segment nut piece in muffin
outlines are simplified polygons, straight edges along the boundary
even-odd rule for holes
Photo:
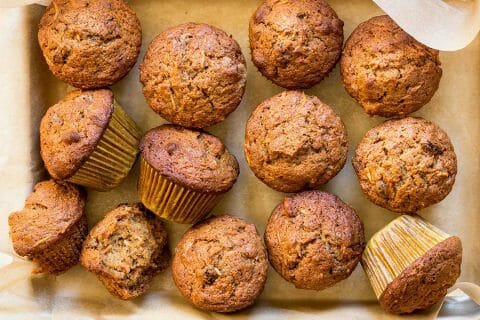
[[[91,272],[95,273],[111,294],[123,300],[134,299],[147,291],[153,278],[168,267],[170,258],[170,252],[168,246],[167,234],[163,226],[162,221],[149,212],[140,204],[122,204],[108,213],[90,232],[83,246],[80,260],[82,265]]]
[[[344,203],[335,195],[319,191],[306,191],[295,195],[287,197],[276,207],[269,218],[264,236],[270,262],[276,271],[286,280],[292,283],[298,288],[305,289],[322,290],[333,285],[350,276],[360,260],[365,244],[363,224],[353,208]]]
[[[107,89],[84,90],[78,90],[70,92],[59,102],[48,110],[42,119],[40,127],[40,138],[41,156],[50,175],[56,180],[67,180],[74,183],[102,191],[111,189],[118,185],[127,175],[134,163],[136,158],[140,133],[136,125],[115,101],[111,90]]]
[[[396,219],[374,235],[369,241],[362,257],[362,265],[368,277],[382,308],[388,312],[398,314],[404,314],[428,309],[444,298],[449,288],[454,285],[461,272],[462,250],[462,244],[458,237],[449,235],[415,215],[404,215]]]
[[[150,107],[164,118],[173,123],[188,127],[203,128],[223,121],[240,103],[245,90],[247,72],[245,59],[237,42],[223,31],[208,24],[186,23],[167,30],[158,35],[150,44],[140,69],[140,80],[143,85],[143,92]]]
[[[236,181],[239,174],[239,166],[237,160],[227,149],[220,139],[203,131],[187,129],[177,125],[162,125],[147,132],[140,142],[141,162],[138,189],[140,199],[145,206],[162,218],[179,223],[194,223],[205,217],[217,203],[221,195],[228,191]]]
[[[341,75],[343,84],[348,93],[359,103],[368,114],[386,117],[401,116],[414,112],[429,102],[438,88],[442,73],[438,51],[427,47],[417,41],[400,28],[391,18],[385,15],[372,18],[358,26],[346,41],[341,60]]]
[[[232,312],[240,310],[252,305],[263,290],[266,281],[268,265],[265,249],[254,225],[234,216],[225,215],[207,219],[187,230],[176,247],[172,267],[172,273],[174,281],[181,294],[191,303],[199,309],[218,312]]]
[[[60,79],[77,88],[88,89],[110,86],[125,76],[136,62],[140,50],[142,37],[140,23],[133,10],[122,0],[53,0],[46,10],[40,22],[38,36],[39,43],[46,61],[53,74]]]
[[[249,35],[252,59],[260,72],[267,78],[278,85],[290,89],[308,88],[315,85],[328,75],[335,65],[340,57],[343,43],[343,21],[338,18],[334,10],[324,0],[266,0],[258,8],[251,18],[249,26]]]
[[[453,146],[445,132],[434,123],[420,118],[407,117],[402,119],[387,121],[368,131],[357,147],[353,161],[353,165],[363,192],[369,200],[377,205],[396,212],[413,213],[443,200],[452,189],[457,171],[457,161]]]
[[[37,266],[35,273],[61,274],[78,263],[82,244],[88,232],[87,220],[85,212],[86,193],[75,185],[65,182],[57,182],[53,180],[39,182],[35,185],[34,190],[27,198],[23,210],[10,214],[8,221],[10,229],[10,236],[15,252],[21,256],[25,256],[34,261]]]
[[[272,188],[284,192],[295,192],[305,189],[311,189],[326,183],[336,175],[343,167],[346,161],[347,153],[347,137],[345,127],[342,121],[329,106],[320,101],[317,97],[307,95],[299,91],[286,91],[270,98],[261,103],[251,114],[246,126],[244,151],[246,159],[251,169],[259,179]]]

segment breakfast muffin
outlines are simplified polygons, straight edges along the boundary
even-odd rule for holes
[[[167,234],[160,219],[158,219],[140,204],[122,204],[108,213],[90,232],[83,246],[80,259],[82,265],[91,272],[95,273],[111,294],[123,300],[128,300],[138,297],[147,291],[153,278],[169,266],[170,255],[167,240]]]
[[[10,229],[10,236],[15,251],[18,255],[27,257],[35,262],[37,266],[34,272],[38,273],[61,274],[78,263],[81,248],[88,231],[87,219],[85,213],[85,206],[86,196],[85,192],[75,185],[65,182],[57,182],[52,180],[36,183],[33,192],[27,197],[23,210],[10,214],[8,221]]]
[[[453,147],[446,133],[434,123],[420,118],[407,117],[402,119],[387,121],[368,131],[357,147],[353,161],[353,165],[363,192],[370,201],[389,210],[397,212],[411,213],[439,202],[445,198],[452,189],[457,171],[457,161]]]
[[[287,197],[274,209],[266,225],[265,238],[269,261],[277,272],[286,280],[294,284],[297,288],[319,290],[329,287],[350,276],[360,260],[365,244],[363,224],[353,208],[344,203],[335,195],[319,191],[307,191]]]
[[[362,258],[362,265],[369,279],[382,308],[390,313],[401,314],[428,309],[444,298],[447,293],[448,288],[452,287],[460,274],[462,257],[462,245],[459,238],[449,235],[416,216],[403,215],[396,219],[373,236],[368,243]]]
[[[333,68],[340,57],[343,43],[343,21],[338,18],[334,10],[324,0],[266,0],[258,8],[251,18],[249,26],[249,35],[252,59],[260,72],[267,78],[278,85],[289,89],[308,88],[313,86],[326,77]]]
[[[158,35],[151,43],[140,68],[140,80],[143,85],[143,92],[150,107],[164,118],[173,123],[188,127],[203,128],[223,121],[240,103],[245,90],[247,73],[245,59],[237,42],[222,30],[206,24],[192,23],[186,23],[167,30]]]
[[[372,18],[362,23],[355,29],[346,42],[341,60],[341,75],[343,84],[348,93],[361,105],[368,114],[388,117],[405,115],[414,112],[429,102],[438,88],[442,72],[440,65],[439,52],[420,43],[404,31],[389,17],[385,15]]]
[[[53,74],[60,79],[77,88],[90,89],[110,86],[125,76],[134,65],[140,52],[142,37],[140,24],[133,10],[122,0],[53,0],[46,10],[40,22],[38,36],[39,43],[46,61]]]
[[[231,312],[240,310],[252,305],[263,290],[266,281],[268,265],[265,249],[255,226],[239,218],[226,215],[227,216],[212,217],[192,227],[185,233],[176,247],[172,267],[172,273],[174,281],[181,294],[191,303],[201,310],[220,312]]]
[[[246,126],[245,141],[244,149],[247,162],[254,173],[259,179],[272,188],[284,192],[295,192],[305,189],[311,189],[327,182],[335,176],[343,167],[346,161],[347,153],[347,137],[344,124],[331,108],[314,96],[309,96],[299,91],[286,91],[264,101],[252,112]]]
[[[239,174],[239,166],[237,160],[227,149],[220,139],[203,131],[192,130],[173,125],[163,125],[152,129],[145,134],[140,143],[141,160],[138,190],[140,199],[145,206],[162,218],[179,223],[195,223],[207,215],[217,203],[221,195],[228,191],[234,184]]]
[[[113,94],[110,89],[99,89],[95,90],[75,91],[69,93],[59,102],[48,110],[41,121],[40,130],[40,138],[41,156],[48,171],[53,178],[59,180],[65,180],[101,191],[109,190],[117,186],[127,175],[136,160],[140,132],[133,120],[126,114],[114,99]]]

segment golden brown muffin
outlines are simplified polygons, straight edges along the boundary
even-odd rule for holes
[[[10,236],[15,252],[21,256],[25,256],[34,261],[37,266],[35,273],[61,274],[78,263],[81,248],[88,231],[87,220],[85,213],[85,206],[86,196],[85,192],[73,184],[48,180],[36,184],[33,191],[26,199],[24,208],[20,211],[10,214],[9,218]]]
[[[363,224],[353,208],[346,204],[333,194],[319,191],[306,191],[295,195],[287,197],[274,209],[267,223],[264,237],[270,263],[279,274],[286,280],[292,283],[298,288],[305,289],[322,290],[333,285],[350,276],[360,260],[365,244]]]
[[[434,123],[420,118],[407,118],[387,121],[368,131],[357,147],[353,161],[353,165],[363,192],[369,200],[378,205],[396,212],[412,213],[441,201],[448,195],[454,184],[457,171],[457,161],[453,147],[446,133]]]
[[[272,188],[284,192],[295,192],[305,189],[315,188],[333,178],[342,168],[346,162],[347,152],[347,137],[344,124],[331,108],[314,96],[309,96],[299,91],[286,91],[270,98],[261,103],[251,114],[246,126],[244,151],[246,159],[251,169],[259,179]]]
[[[135,162],[140,133],[135,124],[114,100],[112,91],[108,89],[84,90],[78,90],[68,93],[60,102],[48,109],[41,122],[40,129],[40,140],[41,156],[48,171],[54,179],[67,180],[77,184],[101,190],[108,190],[118,185],[126,176]]]
[[[227,149],[220,139],[203,131],[193,130],[173,125],[163,125],[146,132],[140,143],[141,161],[140,176],[138,186],[140,199],[147,207],[162,218],[181,223],[193,223],[204,217],[217,203],[220,195],[228,191],[234,184],[239,174],[239,166],[237,160]]]
[[[232,312],[240,310],[252,305],[263,290],[266,280],[268,267],[265,249],[254,225],[250,224],[239,218],[226,215],[227,216],[212,217],[192,227],[185,233],[176,247],[172,267],[172,274],[176,285],[180,292],[187,300],[198,308],[203,310],[219,312]]]
[[[111,294],[123,300],[133,299],[145,293],[150,286],[153,278],[168,267],[170,256],[169,252],[167,234],[160,219],[158,219],[140,204],[122,204],[108,213],[90,232],[84,244],[80,258],[81,264],[91,272],[95,273]]]
[[[187,23],[168,29],[157,36],[150,45],[140,68],[140,79],[143,85],[143,92],[151,108],[167,120],[173,123],[188,127],[203,128],[223,121],[240,103],[245,90],[246,80],[246,66],[245,59],[237,42],[223,31],[207,24]]]
[[[369,242],[362,258],[362,265],[370,281],[382,308],[388,312],[398,314],[409,313],[428,309],[444,298],[449,288],[454,285],[460,274],[462,257],[462,245],[459,238],[449,235],[418,217],[405,215],[396,219],[373,236]]]
[[[142,37],[140,24],[133,10],[122,0],[53,0],[46,10],[40,22],[38,36],[39,43],[46,61],[50,69],[55,76],[73,86],[84,89],[98,88],[112,85],[126,75],[136,62],[140,50]]]
[[[352,33],[346,42],[341,60],[341,72],[343,85],[347,91],[365,110],[368,114],[388,117],[405,115],[414,112],[429,102],[438,88],[442,73],[438,51],[427,47],[417,41],[401,29],[392,19],[385,15],[372,18],[360,24]]]
[[[252,59],[260,72],[266,77],[278,85],[290,89],[309,88],[316,84],[329,74],[340,57],[343,41],[343,21],[338,18],[334,10],[324,0],[267,0],[261,4],[251,18],[249,28],[249,35]]]

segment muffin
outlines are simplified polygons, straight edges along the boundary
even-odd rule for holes
[[[438,88],[442,72],[438,51],[427,47],[417,41],[400,28],[391,18],[385,15],[372,18],[360,24],[352,33],[346,42],[341,59],[341,76],[343,84],[348,93],[358,102],[369,115],[377,115],[385,117],[402,116],[414,112],[429,102]]]
[[[116,187],[128,174],[136,159],[138,144],[141,135],[135,123],[122,109],[114,99],[113,94],[110,89],[99,89],[95,90],[75,91],[69,93],[59,102],[48,110],[41,121],[40,130],[40,138],[41,156],[48,171],[55,180],[65,180],[101,191],[105,191]]]
[[[123,300],[127,300],[135,298],[146,292],[150,286],[153,278],[168,267],[170,257],[167,239],[167,234],[160,219],[158,219],[140,204],[122,204],[108,213],[90,232],[83,246],[80,259],[82,265],[91,272],[95,273],[111,294]]]
[[[363,192],[368,199],[377,205],[396,212],[413,213],[443,200],[452,189],[457,171],[457,161],[453,147],[446,133],[434,123],[420,118],[407,117],[407,118],[387,121],[368,131],[357,147],[353,161],[353,165]]]
[[[417,216],[404,215],[399,217],[374,235],[368,243],[362,258],[362,265],[369,279],[382,308],[390,313],[401,314],[428,309],[444,298],[449,287],[453,286],[461,271],[462,251],[462,245],[459,238],[445,233]]]
[[[44,57],[52,73],[60,79],[77,88],[90,89],[110,86],[125,76],[134,65],[140,52],[142,37],[140,24],[133,10],[122,0],[53,0],[46,10],[40,21],[38,36],[38,41]]]
[[[343,167],[346,161],[347,153],[347,137],[344,124],[329,106],[323,103],[316,96],[310,96],[298,91],[287,91],[270,98],[259,104],[249,117],[246,127],[244,151],[247,162],[254,173],[259,179],[272,188],[284,192],[295,192],[305,189],[312,189],[324,184],[334,177]]]
[[[143,85],[143,92],[148,103],[152,109],[170,122],[188,127],[203,128],[223,121],[240,103],[245,90],[247,73],[245,59],[237,42],[223,31],[208,24],[186,23],[167,30],[158,35],[150,44],[140,69],[140,80]]]
[[[313,86],[326,77],[333,68],[340,57],[343,43],[343,21],[338,18],[334,10],[324,0],[266,0],[258,8],[251,18],[249,26],[249,36],[252,60],[262,74],[277,85],[290,89],[308,88]]]
[[[268,266],[265,249],[254,225],[236,217],[226,215],[207,219],[187,230],[176,247],[172,267],[173,280],[182,295],[191,303],[201,310],[220,312],[232,312],[240,310],[252,305],[263,290],[267,275]]]
[[[273,211],[267,223],[264,237],[269,260],[275,270],[286,280],[294,284],[296,288],[305,289],[322,290],[335,284],[349,277],[359,262],[365,246],[364,231],[363,224],[353,208],[344,203],[335,195],[319,191],[306,191],[285,198]]]
[[[86,196],[85,192],[73,184],[50,180],[40,182],[35,185],[34,190],[27,198],[23,210],[11,213],[8,219],[10,230],[10,236],[15,251],[18,255],[26,257],[34,262],[36,266],[33,273],[47,273],[57,275],[62,273],[78,263],[81,248],[88,231],[87,219],[85,213],[85,206]]]
[[[237,160],[227,149],[220,139],[203,131],[196,131],[173,125],[162,125],[147,132],[141,140],[140,145],[141,158],[138,191],[140,199],[145,206],[162,218],[179,223],[194,223],[205,217],[217,203],[221,195],[228,191],[234,184],[239,174],[239,166]]]

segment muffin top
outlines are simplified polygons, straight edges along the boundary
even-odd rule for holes
[[[244,148],[247,162],[257,177],[269,186],[277,190],[285,192],[295,192],[307,188],[314,188],[327,182],[337,174],[345,164],[347,153],[347,137],[343,123],[330,107],[322,102],[315,96],[310,96],[298,91],[287,91],[263,101],[252,113],[246,125],[245,143]]]
[[[173,279],[180,292],[192,303],[197,307],[204,310],[220,312],[233,312],[247,307],[253,303],[263,290],[267,275],[268,264],[265,249],[254,225],[250,224],[239,218],[231,216],[218,216],[209,218],[187,230],[176,247],[172,268]]]
[[[417,110],[430,101],[438,87],[442,73],[438,51],[427,47],[417,41],[401,29],[392,19],[385,15],[372,18],[362,23],[355,29],[346,42],[341,60],[341,72],[343,85],[348,92],[365,110],[369,115],[378,115],[386,117],[405,115]]]
[[[354,210],[333,194],[317,191],[307,191],[286,198],[275,208],[266,225],[265,238],[270,263],[279,274],[298,288],[320,290],[327,288],[348,277],[358,264],[365,246],[364,230],[362,222]]]
[[[234,184],[239,174],[239,166],[237,160],[227,149],[220,139],[206,132],[187,129],[179,126],[171,125],[163,125],[147,131],[140,143],[140,151],[144,159],[161,174],[176,183],[199,192],[208,193],[222,193],[228,191]]]
[[[462,246],[459,237],[450,237],[435,246],[422,256],[415,261],[390,283],[379,298],[380,305],[385,310],[391,313],[400,314],[413,312],[417,310],[425,310],[431,307],[445,297],[449,288],[454,285],[460,274],[462,257]]]
[[[122,0],[53,0],[46,10],[40,22],[38,36],[39,43],[48,66],[55,76],[75,87],[89,89],[110,86],[125,76],[135,63],[140,51],[142,37],[140,23],[133,10]]]
[[[138,204],[122,204],[108,213],[90,232],[84,243],[80,259],[82,265],[90,271],[98,274],[111,293],[124,300],[134,298],[142,294],[148,289],[150,280],[157,274],[167,268],[169,263],[169,252],[167,240],[167,234],[163,226],[162,221],[146,210],[142,205]]]
[[[436,203],[445,198],[452,189],[457,171],[457,161],[453,147],[446,133],[434,123],[420,118],[407,117],[402,119],[387,121],[368,131],[357,147],[353,161],[353,165],[363,192],[373,203],[393,211],[411,213]]]
[[[249,35],[252,58],[254,63],[263,75],[278,85],[290,89],[309,88],[321,81],[332,69],[340,57],[343,43],[343,21],[338,18],[334,10],[324,0],[266,0],[258,8],[251,18],[249,26]]]
[[[41,251],[60,240],[84,215],[85,207],[86,195],[84,191],[75,185],[65,182],[57,182],[53,180],[39,182],[35,185],[34,190],[27,198],[23,210],[12,213],[9,217],[10,235],[15,252],[21,256],[26,256]]]
[[[140,80],[144,85],[143,92],[151,108],[170,122],[188,127],[203,128],[223,121],[240,103],[245,90],[247,73],[245,59],[237,42],[223,31],[207,24],[187,23],[168,29],[157,36],[150,45],[140,68]]]
[[[73,175],[87,159],[94,150],[108,125],[114,109],[113,94],[110,89],[97,89],[99,90],[73,91],[67,94],[60,102],[48,109],[41,121],[40,128],[40,138],[41,156],[48,171],[54,179],[67,179]]]

